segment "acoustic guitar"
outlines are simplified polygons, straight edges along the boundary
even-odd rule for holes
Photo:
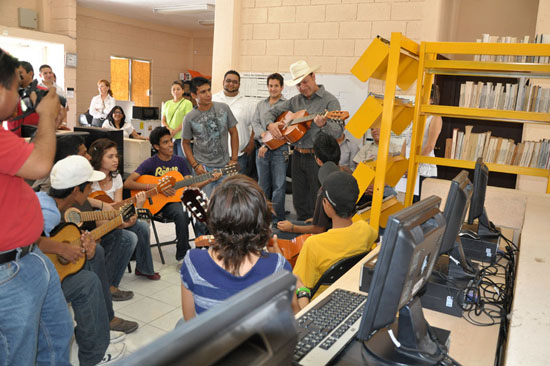
[[[81,247],[81,233],[79,228],[73,223],[65,223],[55,230],[50,237],[52,240],[73,246]],[[98,227],[90,232],[93,240],[97,240],[130,219],[135,213],[135,209],[133,205],[128,205],[121,210],[117,217],[106,223]],[[67,260],[61,256],[56,254],[47,254],[45,253],[54,265],[59,275],[61,282],[68,276],[81,270],[84,265],[86,260],[85,256],[82,257],[74,263]]]
[[[205,223],[208,203],[208,198],[204,192],[198,188],[192,187],[184,190],[182,195],[181,200],[188,211],[199,221]]]
[[[84,222],[92,221],[109,220],[113,219],[122,214],[122,208],[118,210],[90,211],[81,211],[75,207],[71,207],[65,211],[64,217],[66,222],[74,224],[81,227]],[[147,209],[137,208],[136,212],[139,219],[150,219],[151,214]]]
[[[89,195],[89,198],[93,198],[109,204],[116,210],[129,204],[136,205],[136,197],[134,196],[119,202],[116,202],[105,192],[101,190],[93,192]],[[157,181],[156,186],[150,189],[145,191],[146,199],[150,199],[151,197],[155,196],[160,193],[165,189],[174,186],[176,183],[176,178],[169,176],[163,176]]]
[[[210,172],[187,178],[184,179],[180,172],[174,171],[170,171],[161,177],[156,177],[149,175],[141,175],[136,181],[140,183],[156,185],[164,178],[169,177],[174,179],[168,179],[169,182],[175,182],[171,185],[176,192],[173,196],[166,196],[162,194],[158,194],[149,198],[144,204],[144,208],[148,209],[153,215],[159,212],[167,203],[174,202],[179,202],[185,188],[197,183],[205,181],[213,177],[214,172]],[[222,176],[238,174],[239,164],[232,164],[216,171],[221,172]],[[132,190],[130,195],[134,196],[141,191],[139,190]]]
[[[275,122],[283,122],[285,125],[279,125],[279,128],[283,137],[282,139],[275,139],[269,131],[263,136],[262,141],[266,146],[272,150],[276,149],[287,143],[294,143],[300,140],[307,132],[310,128],[313,120],[317,115],[321,115],[329,119],[337,121],[343,124],[343,121],[349,117],[349,112],[343,111],[336,111],[326,112],[322,114],[318,114],[308,115],[307,110],[303,110],[293,113],[289,111],[282,113]]]
[[[278,245],[283,255],[289,262],[294,269],[297,258],[306,239],[313,234],[303,234],[291,240],[282,239],[278,239]],[[215,240],[212,235],[202,235],[194,240],[195,246],[197,248],[203,248],[211,246]],[[273,246],[274,239],[272,237],[269,241],[267,246],[269,247]]]

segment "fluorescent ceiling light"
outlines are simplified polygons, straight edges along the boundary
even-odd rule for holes
[[[186,12],[188,13],[205,12],[210,11],[214,11],[214,5],[210,4],[188,4],[190,5],[168,6],[170,7],[154,8],[152,12],[159,14],[184,13]]]
[[[214,25],[214,19],[211,19],[207,20],[198,20],[198,24],[202,25],[203,26],[209,26]]]

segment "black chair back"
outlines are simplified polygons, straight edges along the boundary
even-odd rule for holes
[[[311,291],[312,298],[318,290],[322,285],[331,285],[356,264],[365,256],[368,254],[368,251],[350,257],[344,258],[340,260],[325,271],[321,277],[317,282]]]

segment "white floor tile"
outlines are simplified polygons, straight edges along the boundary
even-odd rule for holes
[[[175,285],[171,285],[159,291],[152,293],[149,297],[154,299],[168,304],[174,306],[181,306],[181,286]]]
[[[166,331],[172,331],[177,323],[183,316],[181,307],[179,307],[165,315],[151,322],[152,323],[149,324]]]
[[[116,314],[119,310],[144,298],[145,298],[145,296],[141,294],[137,293],[134,292],[134,296],[132,299],[125,301],[113,301],[113,307],[116,317]]]
[[[117,315],[122,317],[129,316],[133,318],[138,319],[145,323],[148,323],[162,316],[175,309],[176,307],[154,299],[147,297],[145,297],[125,307],[119,311]]]
[[[168,332],[151,325],[145,325],[139,329],[135,332],[127,335],[125,342],[127,348],[127,352],[135,352],[141,348],[155,340]]]

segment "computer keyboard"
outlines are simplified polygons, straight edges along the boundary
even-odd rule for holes
[[[340,289],[336,289],[313,308],[297,319],[298,331],[298,342],[294,351],[293,365],[312,365],[318,366],[328,364],[354,337],[358,331],[367,296],[357,293]]]

